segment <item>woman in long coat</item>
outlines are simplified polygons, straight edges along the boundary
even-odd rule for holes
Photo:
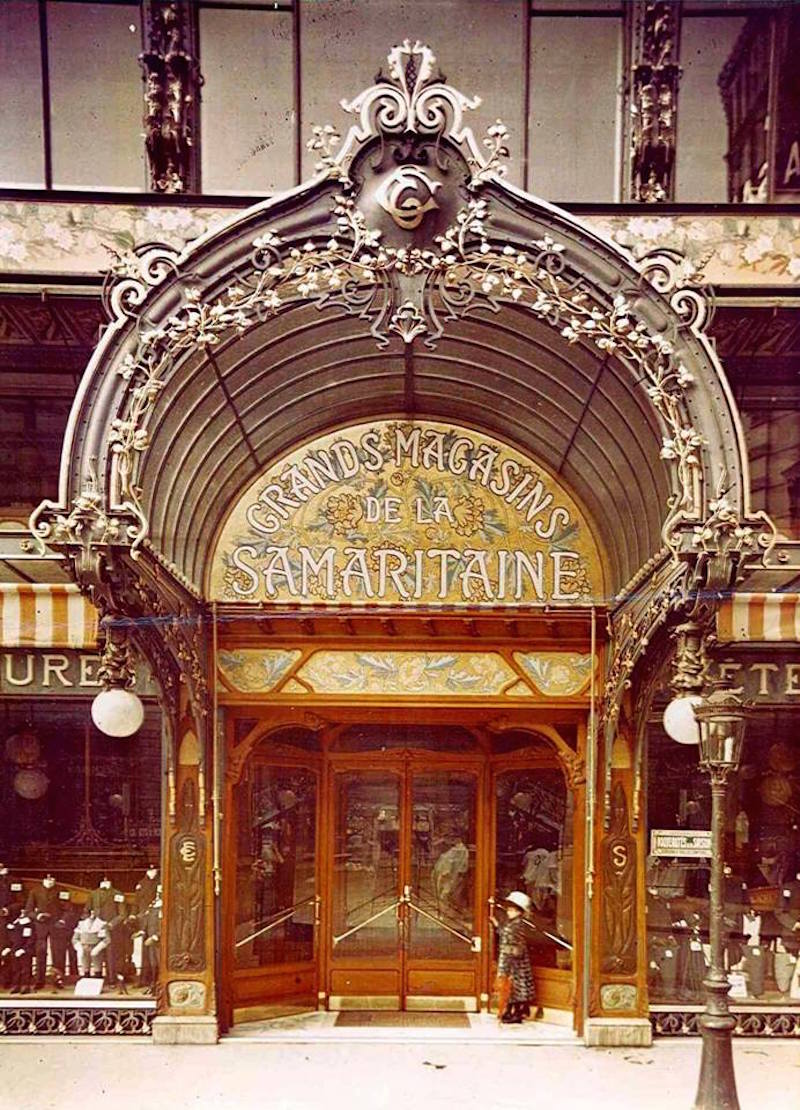
[[[513,891],[500,903],[505,912],[505,921],[500,923],[492,916],[492,921],[498,932],[499,945],[497,975],[498,1011],[498,1020],[505,1024],[519,1024],[528,1016],[535,999],[535,988],[526,939],[524,915],[530,908],[530,898],[522,891]]]

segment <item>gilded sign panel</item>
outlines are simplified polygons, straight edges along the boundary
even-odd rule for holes
[[[229,516],[218,542],[211,569],[210,597],[224,601],[368,605],[587,604],[604,597],[600,554],[585,518],[571,496],[540,466],[503,443],[462,427],[429,422],[378,421],[330,433],[291,453],[250,486]]]

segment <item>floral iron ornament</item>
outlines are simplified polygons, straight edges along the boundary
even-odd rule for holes
[[[366,320],[378,345],[385,348],[396,334],[406,345],[420,341],[432,349],[449,323],[475,312],[498,312],[505,306],[526,310],[558,331],[569,344],[581,343],[622,361],[645,389],[662,423],[662,456],[676,476],[663,533],[666,545],[676,555],[684,544],[683,533],[703,520],[703,438],[690,417],[689,400],[694,378],[677,354],[681,328],[700,336],[709,308],[678,256],[661,252],[631,266],[630,286],[610,293],[592,284],[567,246],[548,235],[523,242],[500,238],[492,231],[486,186],[502,177],[507,150],[507,130],[499,121],[490,128],[481,148],[464,122],[464,112],[479,105],[434,75],[435,58],[429,48],[406,41],[389,53],[389,74],[344,107],[358,118],[339,147],[339,134],[330,126],[315,128],[309,147],[319,154],[320,183],[338,181],[328,226],[306,238],[284,238],[276,227],[254,237],[250,256],[226,290],[208,295],[184,266],[192,251],[179,257],[151,244],[133,257],[117,258],[113,268],[117,283],[106,295],[115,315],[138,319],[137,347],[129,349],[118,370],[127,385],[111,424],[107,495],[93,493],[112,508],[120,542],[131,544],[134,556],[147,535],[147,523],[136,478],[149,445],[148,422],[162,390],[189,351],[212,347],[300,303],[339,307]],[[392,142],[394,158],[414,162],[416,139],[439,156],[447,143],[458,148],[467,166],[467,203],[441,235],[430,238],[427,245],[390,245],[360,209],[359,187],[348,175],[365,142]],[[76,540],[75,523],[86,533],[86,522],[49,501],[36,510],[30,524],[37,539]],[[179,307],[154,327],[145,327],[141,312],[151,291],[167,283],[180,298]],[[672,308],[672,333],[655,329],[636,306],[655,289]],[[708,527],[718,529],[713,508]]]
[[[472,311],[498,311],[504,303],[526,309],[559,330],[568,343],[586,342],[604,354],[616,353],[634,365],[666,427],[661,455],[674,464],[678,480],[673,513],[691,515],[700,467],[701,438],[688,421],[685,396],[693,377],[675,357],[671,342],[636,316],[632,303],[623,293],[603,304],[587,284],[567,271],[565,247],[548,236],[534,242],[529,252],[509,243],[499,246],[490,240],[487,229],[488,203],[475,195],[432,249],[382,246],[380,233],[368,227],[351,194],[345,190],[334,198],[337,234],[322,242],[310,239],[300,245],[285,243],[276,232],[266,231],[254,240],[250,275],[208,302],[197,285],[185,289],[182,305],[160,326],[141,333],[137,351],[126,355],[118,371],[129,385],[122,413],[112,421],[110,437],[118,501],[138,520],[144,517],[135,480],[138,461],[149,446],[147,423],[159,395],[182,354],[200,347],[213,347],[231,334],[242,333],[291,306],[309,300],[321,307],[338,304],[372,321],[371,330],[380,346],[388,345],[390,332],[397,332],[407,344],[420,337],[433,347],[449,322]],[[423,279],[421,302],[408,298],[394,308],[393,287],[398,277]],[[52,536],[50,523],[37,517],[34,531],[44,541]],[[126,293],[133,302],[139,299],[130,287],[133,277],[125,272]],[[134,548],[147,534],[141,530]]]
[[[471,130],[464,122],[464,112],[480,107],[480,96],[468,97],[446,82],[436,70],[436,57],[428,46],[407,39],[388,53],[388,77],[380,76],[376,83],[351,101],[342,100],[341,107],[348,113],[358,118],[341,143],[339,133],[330,125],[314,127],[309,149],[319,153],[317,171],[332,175],[343,181],[349,181],[349,172],[354,156],[370,138],[379,136],[383,145],[387,140],[415,137],[434,141],[437,147],[446,138],[461,147],[471,171],[471,185],[475,187],[492,175],[503,176],[505,172],[504,160],[508,155],[508,132],[500,120],[490,127],[483,142],[485,153],[477,145]],[[383,150],[378,165],[383,162]]]

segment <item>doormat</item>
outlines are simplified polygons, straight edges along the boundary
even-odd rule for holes
[[[360,1011],[342,1011],[337,1016],[335,1026],[354,1028],[361,1027],[397,1027],[470,1029],[469,1017],[466,1013],[436,1012],[361,1011]]]

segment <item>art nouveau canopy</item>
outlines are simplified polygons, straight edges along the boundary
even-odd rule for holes
[[[382,419],[445,421],[495,439],[537,464],[566,490],[588,519],[605,563],[605,604],[668,549],[678,553],[757,552],[757,533],[770,528],[749,509],[746,457],[736,407],[704,329],[710,308],[680,258],[661,254],[635,263],[624,251],[590,231],[578,219],[504,183],[504,128],[498,123],[479,147],[463,120],[475,103],[437,78],[429,48],[406,43],[389,54],[388,74],[345,107],[356,121],[341,146],[332,128],[315,129],[321,172],[309,183],[239,214],[179,255],[153,244],[115,262],[106,292],[112,322],[80,383],[65,441],[58,498],[40,505],[31,521],[38,538],[84,551],[110,546],[147,549],[198,597],[208,593],[211,552],[233,506],[248,487],[291,450],[338,428]]]

